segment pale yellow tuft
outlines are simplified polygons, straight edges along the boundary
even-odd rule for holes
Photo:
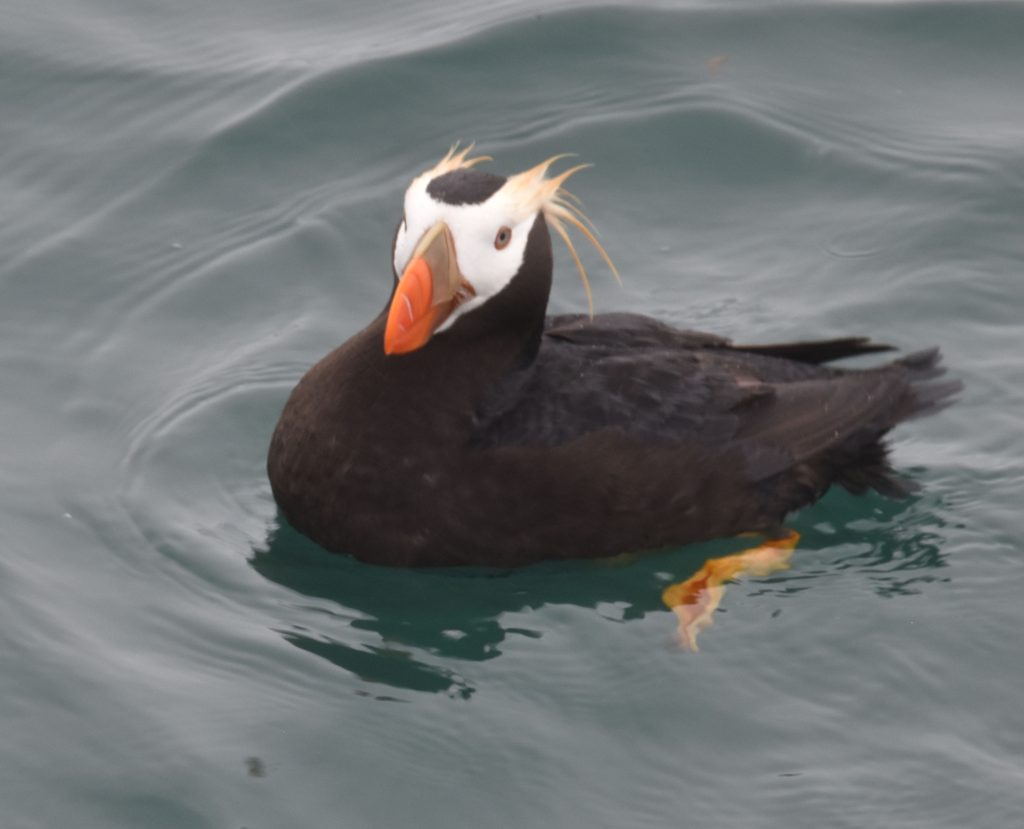
[[[471,158],[469,156],[476,144],[472,143],[462,149],[458,149],[459,145],[457,141],[449,149],[446,155],[434,167],[423,174],[429,180],[439,176],[459,169],[472,167],[480,163],[493,160],[490,156],[479,156]]]
[[[562,187],[565,181],[576,173],[592,165],[585,164],[576,166],[548,179],[547,172],[554,163],[569,156],[557,155],[528,170],[510,177],[504,187],[530,212],[543,211],[546,220],[566,244],[582,281],[587,298],[589,313],[593,316],[593,299],[586,270],[566,227],[566,222],[576,228],[596,249],[621,285],[621,278],[615,265],[592,229],[593,225],[583,212],[576,197]]]
[[[564,183],[576,173],[592,165],[577,165],[548,179],[547,174],[551,166],[569,155],[556,155],[528,170],[509,177],[501,190],[513,200],[518,209],[527,214],[542,211],[546,220],[565,243],[581,278],[587,298],[589,313],[593,316],[593,298],[586,270],[566,226],[570,225],[578,230],[595,248],[621,285],[621,278],[616,267],[595,234],[592,224],[583,212],[578,198],[563,188]],[[492,159],[488,156],[469,157],[473,143],[460,151],[457,142],[433,169],[423,175],[430,179],[458,169],[467,168]]]

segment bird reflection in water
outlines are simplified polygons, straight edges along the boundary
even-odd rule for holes
[[[667,619],[666,606],[673,611],[676,639],[684,651],[694,651],[722,604],[727,585],[738,579],[764,579],[749,596],[790,600],[819,579],[853,571],[861,574],[880,597],[910,595],[949,578],[943,547],[945,520],[937,499],[931,504],[889,500],[878,496],[856,497],[840,491],[829,494],[810,521],[800,521],[800,532],[755,544],[729,539],[660,552],[631,554],[586,562],[549,562],[525,568],[500,569],[476,568],[407,569],[366,565],[347,555],[331,555],[280,520],[250,561],[259,574],[291,591],[294,600],[279,603],[278,633],[293,646],[330,662],[364,683],[353,692],[386,701],[408,700],[408,692],[438,694],[457,699],[470,700],[479,690],[476,667],[501,656],[515,641],[544,639],[552,622],[530,614],[554,607],[594,608],[603,622],[630,624],[651,614]],[[777,576],[788,569],[798,539],[804,556],[799,571]],[[608,619],[599,609],[612,604],[617,608],[616,618]],[[814,551],[832,551],[823,557]]]

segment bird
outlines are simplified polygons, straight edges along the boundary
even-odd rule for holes
[[[583,559],[662,549],[746,533],[760,533],[787,549],[787,516],[819,500],[831,486],[903,498],[915,487],[890,465],[886,434],[900,422],[938,411],[952,401],[961,384],[943,379],[938,348],[925,349],[874,367],[853,369],[832,366],[837,360],[894,350],[863,336],[745,346],[718,335],[682,329],[648,316],[623,312],[594,313],[587,274],[570,232],[582,233],[617,278],[618,272],[565,181],[587,165],[551,172],[565,156],[555,156],[521,173],[503,176],[477,168],[490,158],[456,146],[409,184],[393,242],[391,295],[373,321],[310,368],[289,395],[270,441],[266,467],[274,498],[286,523],[328,550],[380,565],[513,567],[553,559]],[[589,312],[548,315],[553,276],[552,235],[562,239],[583,281]]]

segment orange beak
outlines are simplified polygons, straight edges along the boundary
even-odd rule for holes
[[[472,289],[459,273],[451,233],[443,221],[428,230],[418,244],[396,287],[387,318],[384,339],[384,350],[387,355],[403,354],[421,348],[460,302],[472,294]]]

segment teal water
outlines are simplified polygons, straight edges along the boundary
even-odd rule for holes
[[[672,3],[620,6],[579,3],[139,3],[126,0],[12,1],[0,15],[0,822],[5,827],[652,827],[1015,827],[1024,818],[1024,554],[1021,549],[1024,433],[1024,6],[1017,3]],[[894,461],[923,487],[906,503],[834,493],[792,520],[804,537],[788,571],[731,585],[697,655],[679,650],[659,591],[737,544],[728,541],[611,563],[549,564],[512,572],[383,570],[325,554],[279,524],[264,471],[265,448],[281,405],[302,371],[375,315],[390,291],[389,248],[405,185],[457,139],[472,140],[507,174],[564,151],[596,165],[573,182],[625,279],[620,289],[594,255],[588,258],[598,310],[628,309],[747,341],[864,334],[910,349],[938,343],[965,391],[953,409],[895,431]],[[558,247],[554,311],[580,311],[586,301],[565,252]]]

